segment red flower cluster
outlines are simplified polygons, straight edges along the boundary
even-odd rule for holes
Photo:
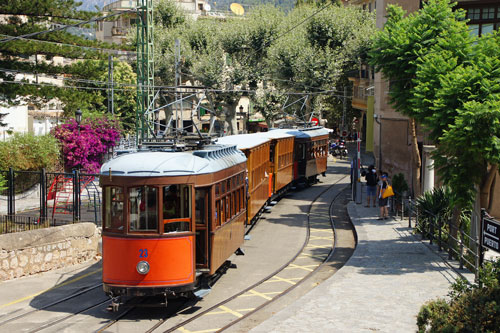
[[[100,118],[93,120],[86,120],[80,126],[80,134],[78,134],[78,123],[73,119],[66,123],[53,128],[52,133],[61,143],[65,167],[69,169],[76,168],[80,168],[82,172],[89,173],[98,173],[102,163],[102,158],[109,148],[116,146],[120,137],[120,130],[117,122],[106,118]]]

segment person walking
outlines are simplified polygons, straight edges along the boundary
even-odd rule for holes
[[[370,203],[372,200],[373,206],[374,207],[376,207],[376,191],[378,180],[378,178],[376,170],[374,166],[370,165],[365,175],[366,184],[367,202],[365,207],[370,207]]]
[[[384,198],[383,199],[383,194],[386,188],[388,187],[389,183],[388,178],[388,174],[384,171],[381,175],[380,180],[378,184],[378,194],[380,211],[380,215],[378,219],[379,220],[389,219],[388,218],[388,197]]]

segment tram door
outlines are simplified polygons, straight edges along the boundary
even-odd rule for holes
[[[210,187],[206,187],[204,188],[196,188],[195,193],[195,206],[196,240],[196,263],[198,268],[209,268],[209,230],[210,204]]]

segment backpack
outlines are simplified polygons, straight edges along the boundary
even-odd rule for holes
[[[367,185],[370,186],[376,186],[377,184],[377,180],[378,178],[376,174],[371,172],[368,172],[365,177],[367,182]]]

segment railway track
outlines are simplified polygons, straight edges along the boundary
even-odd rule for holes
[[[195,305],[188,302],[169,305],[165,311],[164,316],[144,332],[193,332],[202,331],[207,332],[227,330],[247,318],[255,314],[287,294],[302,284],[319,271],[331,258],[335,250],[336,240],[337,235],[332,215],[333,206],[343,192],[336,186],[347,177],[342,177],[319,193],[310,204],[307,214],[307,233],[304,243],[291,259],[270,274],[248,287],[186,319],[177,319],[176,323],[170,319]],[[112,326],[116,324],[130,312],[121,314],[98,330],[96,332],[107,332]],[[136,309],[131,307],[130,311]]]
[[[69,301],[86,294],[100,287],[102,287],[102,283],[99,283],[83,289],[77,292],[65,297],[42,306],[36,309],[30,310],[0,322],[0,331],[2,330],[1,327],[9,323],[21,320],[26,321],[25,319],[29,316],[56,306]],[[44,325],[39,326],[38,329],[29,332],[35,332],[47,327],[54,325],[56,323],[52,322]],[[102,302],[98,303],[91,307],[100,306]],[[81,311],[77,313],[81,313],[89,309],[84,309]],[[77,314],[76,313],[66,317],[70,317]],[[109,299],[105,300],[109,302]],[[56,321],[59,322],[60,320]]]

